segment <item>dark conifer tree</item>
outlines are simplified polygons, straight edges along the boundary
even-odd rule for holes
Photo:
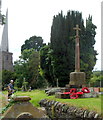
[[[86,22],[86,27],[84,26],[84,22],[82,18],[82,13],[80,13],[77,11],[68,11],[66,17],[65,15],[64,17],[62,12],[55,16],[54,16],[52,25],[51,30],[51,48],[53,51],[53,58],[54,64],[53,68],[54,68],[55,79],[57,79],[59,80],[59,84],[60,86],[64,86],[69,83],[69,74],[74,71],[75,57],[75,32],[73,29],[76,25],[77,23],[81,29],[80,36],[80,49],[81,67],[81,71],[87,72],[86,73],[87,77],[89,80],[92,71],[96,62],[96,56],[97,54],[95,50],[94,49],[95,40],[94,38],[96,34],[95,30],[96,28],[96,27],[92,22],[92,18],[90,15]],[[56,80],[55,81],[56,83]]]

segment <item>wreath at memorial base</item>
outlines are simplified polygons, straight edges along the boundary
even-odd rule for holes
[[[80,97],[85,93],[90,93],[90,91],[87,87],[83,87],[81,91],[82,92],[77,92],[77,89],[75,88],[70,89],[70,92],[65,92],[62,94],[70,94],[70,99],[76,99]]]
[[[78,94],[74,93],[70,95],[70,99],[77,99],[78,98]]]
[[[90,91],[87,87],[83,87],[82,90],[83,93],[90,93]]]

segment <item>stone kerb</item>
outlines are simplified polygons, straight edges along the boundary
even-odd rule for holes
[[[2,120],[16,118],[16,120],[18,120],[20,118],[46,118],[46,116],[43,111],[40,110],[34,107],[29,101],[30,99],[31,101],[31,98],[27,96],[19,96],[15,98],[14,99],[14,103],[3,115],[3,116]]]

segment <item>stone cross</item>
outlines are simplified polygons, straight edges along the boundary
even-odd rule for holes
[[[75,52],[75,72],[80,72],[80,53],[79,40],[79,32],[81,29],[80,30],[79,25],[76,25],[76,27],[72,29],[76,30],[76,39]]]

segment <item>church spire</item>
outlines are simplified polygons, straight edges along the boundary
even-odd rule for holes
[[[6,16],[6,23],[4,25],[2,37],[1,46],[1,51],[9,52],[8,38],[8,11],[7,9]]]

